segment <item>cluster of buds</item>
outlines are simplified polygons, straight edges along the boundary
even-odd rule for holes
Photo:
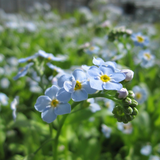
[[[111,41],[113,41],[117,39],[120,39],[118,38],[125,35],[126,36],[130,36],[132,34],[132,30],[128,29],[127,29],[124,27],[118,27],[120,28],[115,28],[109,31],[108,35],[108,39]]]
[[[138,111],[136,107],[137,107],[138,103],[134,98],[134,94],[132,90],[127,91],[127,89],[123,88],[119,91],[118,90],[117,97],[120,99],[122,99],[121,104],[117,105],[113,110],[112,113],[113,113],[115,118],[120,122],[127,123],[130,121],[131,121],[135,118],[138,113]]]

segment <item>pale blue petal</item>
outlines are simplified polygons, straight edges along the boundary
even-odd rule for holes
[[[55,98],[57,93],[59,89],[57,86],[53,85],[53,86],[49,88],[45,91],[45,95],[51,98],[52,99],[54,99]]]
[[[64,84],[64,88],[67,92],[71,93],[75,90],[74,89],[76,82],[74,80],[73,82],[69,81],[65,81]]]
[[[94,78],[100,76],[101,72],[99,68],[95,66],[91,66],[88,71],[88,76],[89,74],[90,78]]]
[[[98,90],[103,90],[102,84],[104,83],[100,80],[98,80],[90,79],[90,84],[91,88]]]
[[[62,75],[58,80],[58,85],[59,87],[63,87],[64,82],[69,80],[71,77],[71,76],[66,75]]]
[[[112,73],[111,80],[111,81],[118,82],[123,81],[126,77],[126,75],[122,73],[114,73],[113,75]]]
[[[57,99],[62,102],[68,102],[71,98],[71,93],[67,92],[64,88],[61,88],[58,92],[56,96]]]
[[[34,106],[37,111],[42,112],[46,107],[50,106],[51,99],[49,97],[45,96],[42,96],[38,97],[38,98],[36,102],[35,106]]]
[[[104,65],[100,66],[100,69],[103,73],[104,74],[109,76],[110,75],[114,73],[114,71],[113,67],[109,66],[105,66]]]
[[[104,84],[103,83],[103,88],[106,90],[119,90],[123,87],[121,83],[108,82]]]
[[[82,89],[80,90],[78,90],[72,93],[71,96],[72,100],[77,102],[80,101],[86,100],[88,97],[88,95],[86,91]]]
[[[81,81],[79,82],[86,80],[87,78],[86,74],[83,70],[79,69],[75,69],[77,70],[74,70],[73,75],[75,79],[76,80]]]
[[[92,63],[93,61],[93,64],[99,66],[103,64],[104,63],[103,59],[99,58],[95,58],[94,56]]]
[[[87,82],[83,83],[83,89],[85,89],[86,90],[88,94],[92,94],[96,92],[98,90],[91,88],[89,81],[85,81]]]
[[[50,108],[46,108],[42,113],[41,116],[44,121],[48,123],[50,123],[54,121],[57,117],[57,115],[55,113],[55,108],[51,107],[48,107]]]
[[[102,109],[101,108],[97,103],[92,103],[92,105],[91,103],[89,107],[90,109],[93,113]]]
[[[61,103],[56,107],[55,112],[56,115],[60,115],[67,114],[71,112],[71,107],[69,103]]]

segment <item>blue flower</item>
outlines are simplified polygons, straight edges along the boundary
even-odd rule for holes
[[[142,46],[140,47],[147,46],[149,43],[149,38],[147,36],[143,36],[142,33],[138,32],[139,33],[135,33],[131,35],[131,39],[133,40],[135,45],[138,46]]]
[[[65,74],[65,71],[58,67],[50,63],[47,63],[47,66],[51,69],[57,71],[59,73]]]
[[[85,50],[86,53],[89,54],[97,54],[99,52],[100,48],[97,46],[91,46],[86,49]]]
[[[152,146],[148,144],[144,146],[143,146],[140,151],[141,154],[147,156],[151,153],[152,149]]]
[[[57,115],[61,115],[70,113],[71,111],[71,107],[69,103],[66,102],[68,101],[63,102],[59,100],[57,96],[56,96],[59,90],[59,88],[57,86],[53,85],[53,86],[49,88],[45,91],[45,95],[38,97],[37,101],[36,102],[35,106],[34,106],[37,111],[42,112],[41,115],[42,118],[45,122],[50,123],[56,119],[57,117]]]
[[[111,132],[111,128],[104,124],[101,125],[101,130],[105,137],[108,138],[110,137]]]
[[[32,63],[27,64],[25,67],[21,68],[19,68],[18,74],[13,78],[14,80],[18,80],[17,79],[26,75],[30,66],[31,66],[35,63],[30,62]]]
[[[67,77],[65,78],[63,75],[63,77],[60,84],[60,82],[58,83],[61,87],[63,84],[63,86],[58,93],[58,98],[62,101],[70,100],[71,97],[73,101],[82,101],[87,99],[88,98],[88,94],[91,94],[96,92],[96,90],[91,88],[89,83],[88,78],[86,74],[83,70],[79,69],[77,69],[73,72],[72,77]],[[66,81],[64,81],[65,79],[66,79]],[[64,80],[63,79],[64,77]]]
[[[149,160],[160,160],[160,157],[156,155],[151,155],[149,158]]]
[[[62,61],[66,60],[66,56],[62,56],[62,55],[58,57],[53,56],[53,54],[51,53],[46,53],[45,51],[41,50],[39,50],[38,53],[38,55],[49,60],[56,61]]]
[[[0,93],[0,105],[6,106],[7,104],[8,106],[8,96],[7,98],[6,94],[2,93]]]
[[[28,57],[19,59],[18,62],[21,63],[29,62],[34,59],[38,57],[38,53],[37,53],[33,55]]]
[[[89,108],[93,113],[97,111],[101,110],[101,108],[97,102],[96,104],[94,98],[90,98],[86,101],[90,103]]]
[[[122,84],[118,82],[125,80],[123,79],[125,79],[125,74],[124,74],[120,72],[115,72],[114,68],[110,66],[105,66],[103,65],[99,67],[99,68],[95,66],[90,67],[90,69],[88,71],[89,79],[90,79],[89,83],[90,81],[90,85],[93,89],[102,90],[120,90],[122,88]]]
[[[135,100],[140,104],[142,104],[145,100],[146,102],[146,100],[148,96],[147,90],[144,88],[138,86],[134,86],[133,89],[132,89],[135,95]]]
[[[12,112],[13,110],[12,115],[14,120],[15,120],[17,116],[16,112],[18,103],[19,103],[19,97],[17,95],[11,103],[10,105]]]
[[[117,122],[117,128],[121,131],[126,134],[131,134],[133,130],[132,125],[130,122],[126,123],[126,124],[122,122]]]
[[[140,65],[145,68],[148,68],[154,65],[155,61],[155,56],[149,52],[151,51],[147,49],[148,50],[143,50],[139,52],[138,57],[140,61]]]

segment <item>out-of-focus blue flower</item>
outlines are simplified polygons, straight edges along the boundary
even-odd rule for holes
[[[110,137],[111,132],[111,128],[104,124],[101,125],[101,130],[105,137],[108,138]]]
[[[138,55],[138,57],[140,61],[140,65],[145,68],[147,68],[152,67],[155,63],[155,56],[149,52],[151,51],[147,49],[147,50],[140,51]]]
[[[21,77],[25,76],[27,74],[29,67],[33,65],[35,63],[32,62],[28,64],[24,67],[19,69],[18,74],[12,79],[16,80]]]
[[[133,130],[132,125],[130,122],[125,124],[126,123],[121,122],[117,122],[117,128],[121,131],[126,134],[131,134]]]
[[[90,103],[89,108],[93,113],[97,111],[101,110],[101,108],[98,103],[95,103],[94,98],[89,98],[91,99],[87,99],[87,103],[88,101]]]
[[[147,46],[149,43],[149,38],[146,36],[142,35],[142,33],[138,32],[139,33],[134,33],[131,35],[131,39],[133,40],[135,45],[138,46],[142,46],[140,47]]]
[[[45,122],[50,123],[56,119],[57,115],[61,115],[70,113],[71,111],[71,107],[69,103],[66,102],[68,101],[63,101],[63,102],[58,99],[57,94],[59,90],[59,88],[57,86],[53,85],[53,86],[49,88],[45,91],[45,95],[38,97],[37,101],[36,102],[35,106],[34,106],[37,111],[42,112],[41,115],[42,118]]]
[[[132,89],[135,95],[135,100],[140,104],[142,104],[145,100],[146,102],[146,100],[148,96],[147,90],[144,88],[138,86],[134,86],[133,89]]]
[[[90,81],[90,86],[94,89],[101,90],[105,89],[106,90],[120,90],[122,88],[122,84],[118,82],[120,82],[124,80],[125,78],[125,74],[124,74],[120,72],[115,72],[114,68],[110,66],[105,66],[103,65],[99,67],[99,68],[95,66],[90,67],[90,69],[88,71],[89,79],[90,79],[89,83]]]
[[[37,53],[33,55],[28,57],[19,59],[18,62],[21,63],[29,62],[34,59],[38,57],[38,53]]]
[[[47,66],[51,69],[57,71],[58,73],[65,74],[65,71],[58,67],[50,63],[47,63]]]
[[[46,53],[45,51],[41,50],[39,50],[38,53],[38,55],[49,60],[56,61],[62,61],[66,60],[67,57],[66,56],[62,56],[62,55],[58,57],[56,57],[51,53]]]
[[[15,120],[17,116],[16,112],[18,103],[19,103],[19,96],[16,96],[12,102],[11,103],[10,105],[12,112],[13,110],[12,115],[14,120]]]
[[[150,155],[149,160],[160,160],[160,157],[156,155]]]
[[[148,144],[144,146],[143,146],[140,151],[141,154],[147,156],[151,153],[152,149],[152,146]]]
[[[88,98],[88,94],[91,94],[96,92],[96,90],[91,88],[89,83],[88,78],[86,74],[83,70],[79,69],[77,69],[73,72],[72,76],[72,80],[63,81],[63,79],[59,79],[61,80],[61,83],[57,83],[61,86],[63,85],[63,89],[62,87],[58,93],[58,98],[62,101],[70,100],[71,97],[73,101],[79,101],[86,100]],[[65,77],[69,79],[71,78],[67,77]],[[65,78],[63,75],[64,79],[65,80]],[[64,81],[64,85],[63,83]]]
[[[8,79],[4,77],[4,79],[3,77],[0,81],[0,84],[2,88],[8,88],[10,84],[10,81]]]
[[[84,50],[87,54],[97,54],[99,52],[100,48],[97,46],[92,46],[88,47],[88,48]]]
[[[8,98],[6,94],[2,93],[0,93],[0,105],[6,106],[7,104],[8,106]]]

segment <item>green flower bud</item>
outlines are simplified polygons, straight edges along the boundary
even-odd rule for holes
[[[133,116],[131,115],[126,115],[126,117],[128,121],[132,121],[133,120]]]
[[[138,113],[138,112],[137,108],[133,108],[133,111],[132,115],[137,115]]]
[[[133,91],[131,90],[129,90],[128,93],[128,97],[133,98],[135,97],[135,95]]]
[[[126,97],[123,101],[124,106],[129,106],[132,102],[132,100],[128,97]]]
[[[127,120],[126,116],[124,116],[122,122],[124,123],[128,123],[128,118]]]
[[[131,115],[133,111],[134,110],[130,107],[129,106],[126,110],[125,108],[125,112],[127,115]]]
[[[133,98],[131,103],[130,106],[134,107],[138,106],[138,102],[134,99]]]

